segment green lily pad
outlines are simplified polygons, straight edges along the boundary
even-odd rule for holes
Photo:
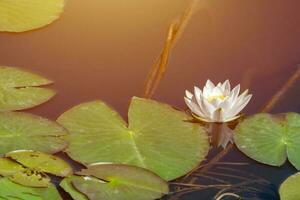
[[[53,82],[40,76],[17,68],[0,66],[0,111],[7,111],[28,109],[41,104],[47,101],[55,95],[55,91],[49,89],[37,87],[39,86],[48,85]],[[0,22],[1,20],[1,6],[2,0],[0,3]]]
[[[20,172],[24,171],[26,169],[23,166],[18,163],[7,158],[0,158],[0,175],[3,176],[9,176],[17,173]]]
[[[60,200],[62,199],[59,194],[55,187],[55,186],[52,185],[47,188],[39,188],[27,187],[17,184],[13,182],[7,178],[0,178],[0,199],[11,200],[15,200],[13,199],[20,200],[18,199],[27,200]]]
[[[31,169],[34,169],[38,171],[48,173],[59,176],[63,177],[71,175],[73,171],[71,167],[68,163],[61,159],[55,156],[35,151],[14,151],[16,152],[11,152],[6,154],[6,157],[9,157],[27,167]]]
[[[291,176],[286,179],[281,185],[279,191],[280,195],[280,199],[283,200],[299,200],[300,198],[299,186],[300,184],[300,173],[298,173],[296,174]]]
[[[62,11],[64,6],[64,0],[42,0],[44,1],[36,0],[0,0],[0,31],[17,32],[21,32],[30,30],[42,27],[49,24],[58,18]]]
[[[10,176],[9,175],[9,179],[16,183],[26,186],[31,187],[48,187],[52,184],[50,183],[51,179],[48,176],[44,174],[34,170],[28,169],[25,170],[21,172],[18,172]]]
[[[9,152],[17,150],[31,150],[40,151],[48,153],[53,153],[58,152],[65,148],[68,144],[65,138],[68,134],[66,130],[54,122],[38,116],[26,113],[14,112],[0,112],[0,155],[3,155]]]
[[[60,185],[64,190],[65,191],[70,194],[73,199],[76,200],[88,200],[87,196],[83,194],[76,189],[74,187],[72,183],[73,181],[77,180],[81,180],[82,178],[83,177],[73,175],[73,176],[68,177],[63,179],[60,184]]]
[[[290,113],[284,114],[279,117],[276,117],[269,114],[264,113],[255,115],[247,119],[240,123],[236,129],[236,133],[234,137],[235,142],[238,148],[244,153],[251,158],[262,163],[274,166],[281,166],[285,162],[287,157],[292,164],[298,169],[300,169],[300,158],[296,152],[300,152],[300,115],[295,113]]]
[[[134,199],[145,200],[149,200],[158,199],[169,192],[168,183],[155,174],[145,169],[133,166],[112,164],[102,164],[98,165],[92,165],[77,174],[95,177],[105,181],[105,182],[90,178],[86,177],[81,179],[73,180],[72,182],[75,188],[76,188],[84,194],[86,194],[90,200],[130,200]]]
[[[133,165],[145,168],[150,170],[167,180],[171,180],[179,177],[187,173],[199,164],[206,156],[209,148],[209,144],[205,129],[198,124],[188,122],[192,118],[183,112],[173,109],[171,106],[150,100],[134,97],[131,102],[128,115],[129,119],[129,125],[121,118],[119,114],[104,103],[100,101],[85,103],[77,106],[66,112],[59,117],[58,122],[70,131],[70,144],[66,151],[70,156],[73,159],[87,165],[94,163],[117,163]]]

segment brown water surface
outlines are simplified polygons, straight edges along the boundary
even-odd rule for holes
[[[142,94],[144,81],[148,72],[161,50],[168,26],[174,18],[183,12],[191,1],[187,0],[112,0],[91,0],[87,1],[77,0],[69,0],[61,19],[47,27],[37,30],[19,34],[0,33],[0,65],[16,66],[42,74],[54,80],[55,84],[51,86],[58,91],[58,95],[51,101],[29,111],[49,118],[55,119],[68,108],[82,102],[97,99],[102,99],[114,107],[125,117],[130,99],[134,95],[138,96]],[[168,103],[185,110],[183,99],[184,89],[192,89],[194,85],[203,85],[207,78],[217,81],[229,79],[235,84],[242,83],[243,88],[249,88],[254,97],[245,111],[249,114],[258,112],[263,105],[294,72],[300,60],[300,1],[294,0],[213,0],[207,2],[207,6],[195,14],[173,52],[168,70],[155,95],[154,99]],[[297,171],[288,164],[279,169],[266,166],[252,162],[251,171],[270,180],[277,185],[290,174]],[[274,109],[273,112],[300,111],[299,82],[297,83]],[[225,160],[251,162],[237,151],[233,151]],[[184,199],[198,199],[200,196],[189,196]]]

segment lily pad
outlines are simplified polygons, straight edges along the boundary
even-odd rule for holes
[[[41,88],[37,86],[50,85],[52,81],[35,74],[21,70],[17,68],[9,67],[0,67],[0,111],[7,111],[27,109],[41,104],[47,101],[55,95],[55,91],[45,88]],[[1,6],[2,0],[0,3],[0,22],[1,20]]]
[[[167,182],[165,181],[155,174],[149,171],[142,168],[131,166],[125,165],[103,164],[98,165],[92,165],[77,174],[95,177],[105,181],[105,182],[94,179],[89,178],[85,178],[74,180],[72,182],[75,188],[76,188],[84,194],[86,194],[90,200],[130,200],[134,199],[145,200],[150,200],[157,199],[168,193],[169,191]]]
[[[209,144],[205,129],[198,124],[188,122],[192,119],[183,112],[173,109],[171,106],[150,100],[134,97],[131,102],[128,115],[129,121],[129,125],[122,119],[118,113],[104,103],[99,101],[84,103],[73,108],[61,115],[57,121],[70,131],[70,144],[66,151],[70,156],[73,159],[87,165],[94,163],[117,163],[133,165],[145,168],[150,170],[167,180],[171,180],[179,177],[187,173],[199,164],[206,156],[209,148]]]
[[[61,181],[60,185],[64,190],[65,191],[70,194],[73,199],[76,200],[88,200],[87,196],[80,192],[76,189],[74,187],[72,183],[73,181],[77,180],[81,180],[82,178],[83,177],[73,175],[75,176],[72,176],[65,178]]]
[[[59,194],[55,187],[55,186],[52,185],[47,188],[39,188],[27,187],[17,184],[13,182],[7,178],[0,178],[0,189],[1,187],[0,194],[0,198],[7,200],[7,199],[11,200],[15,199],[30,200],[60,200],[62,199]]]
[[[44,118],[34,115],[26,113],[16,112],[0,112],[0,155],[3,155],[9,152],[17,150],[30,150],[41,151],[47,153],[53,153],[58,152],[65,148],[68,144],[65,138],[68,134],[66,130],[54,122]]]
[[[42,27],[49,24],[58,18],[63,10],[64,4],[64,0],[42,0],[44,1],[36,0],[0,0],[0,31],[17,32],[21,32],[30,30]]]
[[[251,158],[262,163],[274,166],[280,166],[286,161],[287,157],[292,164],[299,170],[300,168],[300,158],[296,152],[300,152],[300,115],[295,113],[291,113],[283,114],[280,116],[273,116],[269,114],[264,113],[255,115],[245,120],[239,124],[235,131],[236,133],[234,137],[235,142],[238,148],[244,153]]]
[[[9,157],[27,167],[38,171],[48,173],[59,176],[63,177],[71,175],[73,171],[71,167],[68,163],[61,159],[55,156],[35,151],[14,151],[16,152],[11,152],[6,154],[6,157]]]
[[[23,166],[18,163],[7,158],[0,158],[0,175],[3,176],[9,176],[17,173],[20,172],[24,171],[26,169]]]
[[[299,186],[300,184],[300,173],[298,173],[296,174],[291,176],[284,181],[281,185],[279,191],[280,195],[280,199],[283,200],[299,200],[300,198]]]
[[[33,187],[48,187],[52,184],[50,183],[51,179],[48,176],[35,170],[27,169],[21,172],[18,172],[10,176],[9,175],[9,179],[16,183],[26,186]]]

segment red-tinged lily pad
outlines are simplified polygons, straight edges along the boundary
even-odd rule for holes
[[[49,100],[55,95],[55,91],[45,88],[38,87],[41,86],[48,85],[52,83],[52,81],[45,78],[36,74],[31,73],[17,68],[11,67],[6,67],[0,66],[0,111],[4,111],[21,110],[31,108],[41,104]],[[0,3],[0,22],[1,20],[1,6],[2,0]]]
[[[97,165],[92,165],[78,173],[84,177],[77,177],[72,179],[71,182],[74,188],[72,188],[73,194],[76,189],[87,196],[91,200],[130,200],[134,199],[143,200],[151,200],[158,199],[169,192],[168,183],[157,175],[150,171],[145,169],[133,166],[113,164],[95,164]],[[82,200],[80,199],[74,198],[77,200]]]
[[[87,196],[84,194],[80,192],[76,189],[74,187],[72,183],[73,181],[78,180],[82,180],[83,177],[73,175],[73,176],[68,177],[63,179],[60,184],[60,185],[64,190],[65,191],[70,194],[71,197],[75,200],[89,200]]]
[[[8,157],[20,163],[28,168],[33,169],[40,172],[49,173],[54,175],[63,177],[71,175],[73,171],[70,165],[65,161],[55,156],[35,151],[16,151],[5,154],[7,158]]]
[[[168,105],[151,100],[134,97],[131,102],[128,115],[129,121],[129,125],[122,119],[118,113],[104,103],[99,101],[84,103],[73,108],[61,115],[57,121],[67,129],[70,133],[70,144],[66,151],[70,156],[73,159],[87,165],[94,163],[103,162],[127,164],[142,167],[151,170],[166,180],[171,180],[179,177],[185,174],[197,166],[206,156],[209,148],[209,144],[205,129],[198,124],[189,122],[192,118],[183,112],[176,110]]]
[[[39,151],[47,153],[53,153],[58,152],[65,148],[68,144],[65,138],[68,134],[66,130],[56,123],[44,118],[34,115],[25,113],[15,112],[0,112],[0,155],[3,155],[9,152],[17,150],[32,150]]]
[[[287,158],[297,169],[300,169],[300,159],[299,155],[300,149],[300,115],[295,113],[288,113],[276,116],[264,113],[255,115],[245,120],[239,124],[235,131],[236,133],[234,137],[234,140],[238,148],[248,156],[253,159],[262,163],[275,166],[281,166],[285,162]]]
[[[64,0],[5,0],[0,0],[0,31],[15,32],[21,32],[30,30],[42,27],[49,24],[58,18],[63,10],[64,4],[65,4]]]

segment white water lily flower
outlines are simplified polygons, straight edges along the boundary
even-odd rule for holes
[[[203,91],[197,87],[194,87],[194,94],[186,90],[186,97],[184,98],[187,105],[190,109],[195,117],[203,121],[210,122],[228,122],[236,119],[240,116],[239,114],[245,107],[249,102],[253,95],[248,94],[248,89],[239,96],[240,90],[240,85],[238,85],[233,89],[231,90],[230,82],[227,80],[223,83],[219,83],[215,86],[210,80],[207,80],[206,84],[203,89]]]

